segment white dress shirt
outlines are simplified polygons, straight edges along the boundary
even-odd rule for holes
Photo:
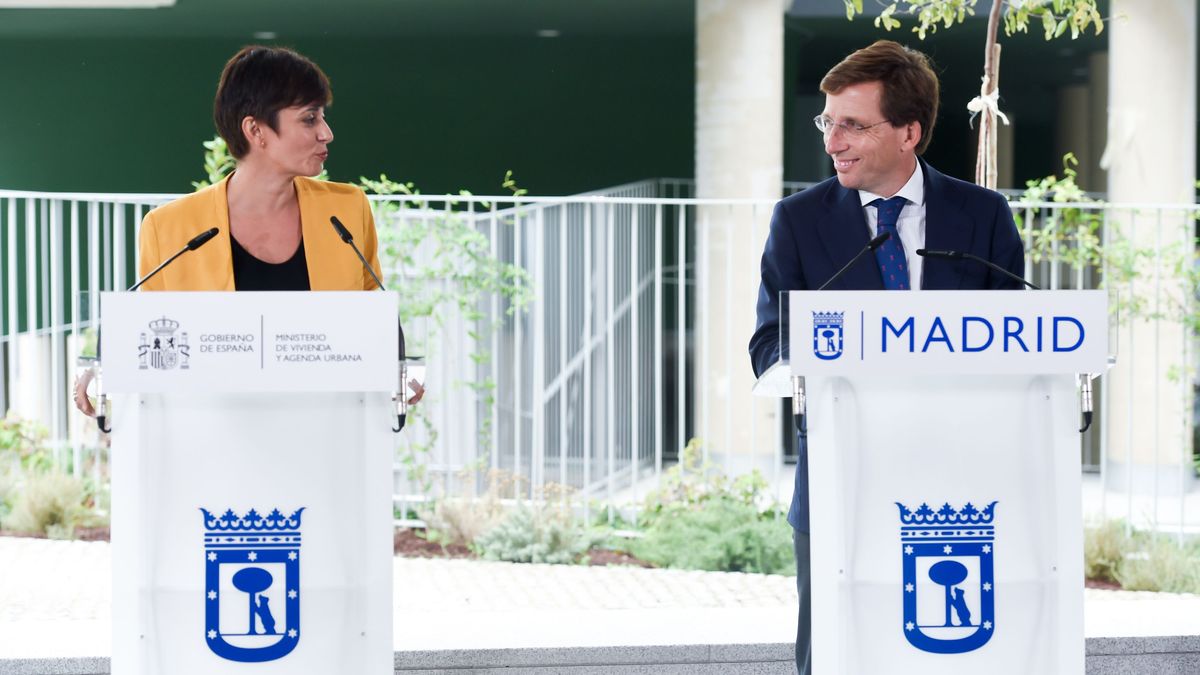
[[[918,160],[912,175],[906,183],[894,196],[904,197],[907,201],[900,213],[897,224],[898,235],[904,251],[910,275],[909,283],[911,290],[919,290],[922,284],[923,258],[915,254],[915,250],[925,247],[926,229],[926,211],[924,197],[924,181],[923,170]],[[863,207],[871,238],[875,237],[878,231],[877,220],[877,207],[867,205],[877,199],[888,198],[859,189],[860,200]]]

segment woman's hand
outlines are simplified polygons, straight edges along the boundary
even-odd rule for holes
[[[74,385],[73,400],[78,410],[89,417],[96,417],[96,412],[87,394],[87,390],[88,386],[94,377],[94,370],[88,369],[78,376]]]
[[[413,405],[420,401],[423,397],[425,390],[421,382],[414,378],[409,380],[408,385],[414,392],[413,396],[407,400],[407,405]]]

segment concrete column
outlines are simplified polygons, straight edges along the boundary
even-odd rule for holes
[[[1075,168],[1077,172],[1076,183],[1086,190],[1092,189],[1092,174],[1095,163],[1091,149],[1090,87],[1080,84],[1061,87],[1058,92],[1058,103],[1055,136],[1056,143],[1055,152],[1056,161],[1055,174],[1062,176],[1061,158],[1068,152],[1073,153],[1079,163]]]
[[[1158,261],[1139,265],[1139,277],[1121,292],[1144,303],[1145,310],[1161,309],[1169,317],[1158,321],[1135,319],[1121,328],[1119,364],[1110,374],[1109,485],[1120,488],[1131,483],[1137,492],[1176,493],[1191,482],[1190,367],[1184,360],[1186,332],[1169,300],[1194,292],[1182,287],[1169,265],[1171,247],[1191,248],[1194,223],[1179,211],[1143,209],[1114,211],[1111,220],[1114,233],[1119,231],[1139,248],[1164,251]],[[1109,116],[1107,156],[1109,200],[1116,203],[1192,203],[1195,191],[1196,105],[1196,7],[1193,0],[1113,0],[1109,62]]]
[[[699,198],[742,198],[779,199],[782,187],[783,129],[783,49],[785,0],[696,0],[696,193]],[[755,324],[755,301],[759,280],[758,265],[771,214],[770,207],[697,208],[697,277],[699,294],[696,319],[697,393],[697,431],[711,457],[735,471],[751,466],[769,467],[775,456],[779,435],[778,401],[751,397],[753,376],[746,347]]]
[[[1108,189],[1108,171],[1100,164],[1107,144],[1109,92],[1109,61],[1107,52],[1095,52],[1089,58],[1089,127],[1090,165],[1088,169],[1088,184],[1080,183],[1087,190],[1101,192]]]

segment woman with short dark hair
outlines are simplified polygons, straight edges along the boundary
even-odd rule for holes
[[[216,226],[219,232],[212,242],[173,263],[143,286],[144,290],[370,290],[377,285],[349,246],[340,240],[329,219],[334,215],[345,225],[378,275],[380,270],[374,221],[364,192],[355,186],[311,179],[321,172],[334,136],[325,118],[325,108],[333,99],[328,79],[314,62],[287,48],[250,46],[239,51],[224,65],[214,103],[214,123],[238,163],[235,171],[216,184],[151,211],[143,221],[140,237],[140,273],[146,273],[205,229]]]
[[[141,290],[269,291],[372,290],[378,285],[349,245],[341,240],[330,221],[335,215],[349,232],[376,273],[380,275],[375,224],[365,193],[357,186],[312,179],[322,171],[333,135],[324,114],[333,97],[328,78],[315,63],[291,49],[248,45],[227,61],[217,88],[213,113],[215,126],[238,163],[235,170],[222,181],[150,211],[143,220],[139,238],[139,276],[143,276],[201,232],[216,226],[218,232],[212,241],[178,259],[142,285]],[[84,414],[95,415],[85,391],[91,375],[76,382],[75,403]],[[418,383],[411,404],[424,394]]]

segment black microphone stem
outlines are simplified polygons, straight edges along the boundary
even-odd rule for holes
[[[218,228],[213,227],[195,236],[181,249],[127,289],[127,292],[134,291],[180,256],[189,251],[193,251],[204,245],[218,234]]]
[[[330,221],[334,227],[340,238],[352,248],[363,265],[368,271],[376,283],[379,289],[387,291],[385,287],[380,279],[354,242],[352,236],[347,229],[336,216],[331,216]]]
[[[915,250],[917,255],[922,257],[952,259],[969,259],[982,264],[997,272],[1034,290],[1042,290],[1040,287],[1002,267],[986,259],[967,252],[922,249]]]
[[[133,285],[127,289],[127,292],[135,291],[147,281],[179,257],[190,250],[185,247],[161,263],[156,268],[140,279]]]
[[[823,284],[816,290],[821,291],[838,279],[867,253],[872,252],[890,238],[891,233],[885,231],[874,238],[847,263]]]

